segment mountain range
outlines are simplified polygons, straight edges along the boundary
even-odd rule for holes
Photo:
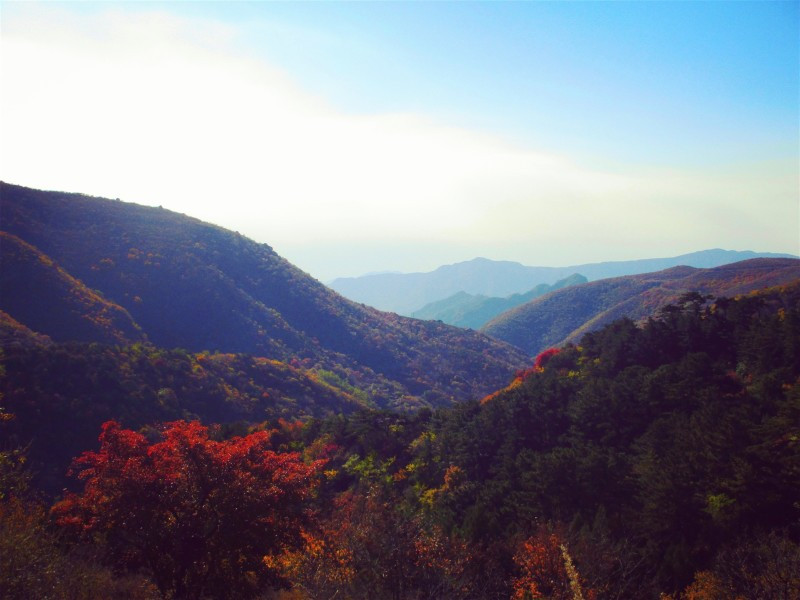
[[[715,249],[711,249],[673,257],[593,263],[561,267],[527,266],[512,261],[496,261],[483,258],[442,266],[431,272],[419,273],[387,273],[336,279],[329,283],[330,287],[349,299],[383,310],[409,316],[430,303],[442,300],[460,292],[504,298],[512,294],[523,293],[542,283],[550,284],[576,273],[582,274],[590,281],[613,277],[658,271],[681,265],[703,268],[709,268],[753,258],[798,258],[794,255]]]
[[[283,260],[270,247],[181,214],[109,200],[0,184],[0,557],[0,597],[16,598],[271,597],[279,584],[293,597],[390,598],[504,598],[533,595],[598,598],[797,597],[797,578],[777,576],[800,565],[796,513],[799,464],[797,411],[800,388],[800,259],[760,258],[709,268],[683,266],[592,281],[579,274],[502,299],[461,293],[432,308],[460,317],[520,302],[488,323],[481,332],[386,313],[347,300]],[[275,547],[274,534],[252,543],[253,522],[292,524],[294,514],[306,518],[295,548]],[[183,581],[197,582],[191,594],[183,591]],[[192,559],[177,567],[172,555]]]
[[[487,334],[515,345],[532,355],[550,347],[560,346],[569,342],[578,342],[585,333],[596,330],[618,319],[627,318],[635,321],[656,315],[662,307],[677,302],[688,292],[718,296],[735,296],[800,280],[800,260],[789,258],[757,258],[707,269],[679,266],[652,273],[611,278],[559,289],[506,312],[486,324],[481,330]]]

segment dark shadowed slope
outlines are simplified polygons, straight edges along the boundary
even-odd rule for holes
[[[533,354],[549,347],[576,340],[585,333],[599,328],[619,318],[626,317],[636,320],[653,315],[660,308],[676,300],[684,293],[692,291],[719,296],[732,296],[800,279],[800,259],[762,258],[744,261],[709,269],[699,269],[683,266],[652,273],[601,280],[556,291],[504,313],[487,324],[482,331],[497,338],[513,344]]]
[[[27,348],[48,346],[52,344],[52,340],[47,336],[33,331],[0,309],[0,347],[4,354],[10,351],[14,351]]]
[[[105,298],[127,310],[152,343],[160,347],[246,353],[284,360],[298,359],[305,367],[319,366],[333,371],[355,386],[366,389],[380,405],[410,408],[423,405],[441,405],[481,395],[503,383],[525,361],[522,352],[484,336],[437,323],[430,323],[389,315],[348,301],[287,262],[265,244],[258,244],[233,232],[170,211],[75,194],[39,191],[3,183],[1,188],[2,228],[40,250],[87,287],[101,291]]]
[[[108,301],[60,268],[53,260],[16,236],[0,231],[0,308],[34,331],[44,332],[55,341],[95,341],[112,344],[130,343],[144,340],[145,336],[126,311],[118,305]]]

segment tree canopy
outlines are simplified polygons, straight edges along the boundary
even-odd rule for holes
[[[262,431],[224,441],[210,440],[208,429],[197,422],[174,422],[165,426],[162,440],[151,444],[144,436],[112,422],[104,424],[98,452],[86,452],[74,462],[78,475],[85,483],[81,494],[70,494],[52,509],[58,523],[81,535],[102,539],[116,564],[130,570],[143,569],[150,573],[161,591],[175,598],[249,598],[268,585],[281,585],[281,574],[269,566],[277,556],[303,546],[303,532],[312,519],[309,502],[314,492],[317,476],[323,460],[305,464],[297,453],[277,453],[271,448],[270,433]]]

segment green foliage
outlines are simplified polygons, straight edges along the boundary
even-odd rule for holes
[[[338,446],[335,460],[351,478],[334,480],[333,485],[379,486],[394,498],[399,511],[426,518],[475,549],[503,542],[497,556],[505,556],[505,582],[511,582],[514,541],[531,535],[541,523],[569,524],[565,534],[575,567],[598,597],[658,597],[660,592],[684,589],[696,572],[711,569],[717,578],[733,578],[724,565],[751,582],[738,584],[742,597],[781,597],[753,595],[757,585],[790,586],[793,559],[762,558],[764,535],[779,535],[792,556],[800,535],[797,491],[800,487],[800,317],[800,283],[756,295],[713,301],[697,295],[686,296],[640,327],[625,319],[586,336],[581,347],[567,346],[518,376],[510,386],[480,402],[471,402],[415,420],[368,412],[314,426]],[[753,545],[758,546],[732,568],[730,555]]]
[[[98,345],[71,344],[42,346],[17,347],[5,357],[5,375],[0,377],[0,393],[4,394],[4,406],[16,417],[3,425],[6,438],[15,445],[30,444],[29,457],[37,474],[37,485],[49,493],[58,493],[65,485],[64,477],[70,458],[95,445],[99,428],[104,421],[118,419],[127,426],[137,428],[170,420],[198,418],[210,423],[254,423],[349,412],[361,408],[360,398],[317,380],[314,374],[281,362],[241,355],[193,354],[178,350],[166,351],[147,345],[137,345],[121,348]]]
[[[6,451],[0,451],[0,501],[5,501],[11,498],[24,498],[30,492],[31,475],[27,463],[27,452],[23,449],[18,448]]]
[[[330,385],[349,394],[362,406],[371,406],[372,404],[367,393],[363,390],[356,387],[349,382],[334,372],[322,369],[318,369],[314,373],[321,381]]]

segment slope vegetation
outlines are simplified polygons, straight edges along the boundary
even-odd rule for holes
[[[651,316],[660,308],[675,301],[687,291],[720,296],[734,296],[800,279],[800,259],[759,258],[708,269],[698,269],[686,266],[677,267],[653,273],[607,279],[555,291],[505,313],[488,323],[482,330],[487,334],[515,345],[533,355],[548,347],[576,340],[589,331],[595,330],[617,319],[624,317],[636,320]]]
[[[96,341],[106,343],[128,343],[145,340],[142,331],[123,308],[108,301],[60,268],[53,260],[16,236],[0,231],[0,288],[3,292],[0,296],[0,309],[14,315],[16,319],[36,331],[45,332],[55,341]]]
[[[525,303],[554,290],[587,282],[586,278],[579,274],[574,274],[569,277],[561,280],[552,285],[541,284],[522,294],[515,294],[505,297],[489,297],[482,295],[474,295],[461,292],[443,300],[431,303],[410,315],[415,318],[431,320],[440,320],[445,323],[465,328],[478,329],[495,317],[517,306]]]
[[[107,420],[116,420],[136,429],[178,419],[198,419],[206,423],[245,424],[352,412],[367,405],[365,394],[345,388],[330,372],[307,370],[278,361],[244,355],[222,354],[192,354],[179,350],[163,350],[144,344],[116,348],[100,344],[56,344],[30,343],[12,343],[5,346],[0,391],[3,397],[3,409],[14,416],[3,428],[5,442],[26,447],[36,473],[37,485],[51,493],[62,490],[70,458],[95,445],[100,425]]]
[[[482,335],[443,325],[388,315],[344,299],[286,261],[265,244],[258,244],[238,234],[170,211],[75,194],[39,191],[2,183],[2,229],[27,243],[85,286],[100,291],[107,300],[126,310],[151,342],[160,347],[251,354],[284,361],[297,360],[305,368],[317,367],[332,371],[347,384],[366,390],[377,405],[404,408],[445,405],[483,394],[496,387],[525,361],[520,351]],[[19,316],[17,306],[7,314],[37,332],[59,339],[61,335],[49,327],[31,325],[34,315]],[[23,288],[13,288],[10,295],[23,295]]]

